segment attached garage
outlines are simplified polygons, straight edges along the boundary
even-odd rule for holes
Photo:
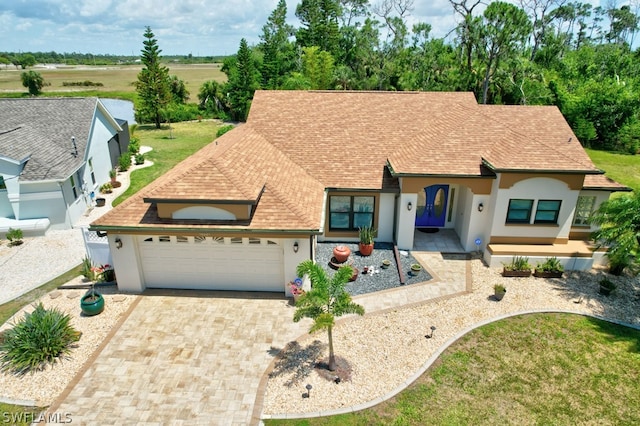
[[[189,289],[284,292],[283,245],[280,239],[236,237],[227,237],[158,235],[138,237],[138,245],[144,283],[147,288],[174,288]]]

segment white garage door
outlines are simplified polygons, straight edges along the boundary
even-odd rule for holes
[[[138,240],[145,284],[149,288],[172,288],[193,289],[284,292],[283,253],[282,244],[276,239],[253,238],[150,236],[142,236]]]

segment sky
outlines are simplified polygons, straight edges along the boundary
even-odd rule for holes
[[[110,54],[139,56],[145,27],[150,26],[164,55],[176,55],[213,56],[234,54],[237,50],[241,39],[245,38],[250,45],[258,43],[262,27],[277,4],[278,0],[0,0],[0,52],[41,52]],[[415,22],[425,22],[432,25],[432,37],[445,37],[456,25],[456,18],[449,0],[414,0],[414,8],[408,19],[410,26]],[[295,15],[295,9],[300,0],[287,0],[289,22],[297,28],[300,24]],[[372,0],[373,5],[380,0]]]

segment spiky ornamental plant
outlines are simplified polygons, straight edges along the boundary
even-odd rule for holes
[[[306,260],[297,266],[297,274],[301,277],[307,275],[313,287],[296,301],[296,309],[293,319],[295,323],[306,317],[312,319],[313,323],[309,331],[311,333],[326,329],[328,334],[329,354],[329,361],[328,368],[333,372],[336,368],[336,362],[334,352],[332,331],[335,323],[335,318],[347,314],[353,314],[364,315],[364,307],[353,302],[349,293],[345,290],[345,286],[353,274],[351,266],[343,266],[330,278],[322,267],[310,260]]]
[[[0,345],[0,368],[4,371],[9,371],[17,374],[21,374],[44,369],[46,365],[55,363],[60,357],[69,353],[71,349],[71,345],[79,340],[81,334],[70,325],[71,317],[57,309],[46,309],[40,302],[31,313],[26,313],[24,317],[11,328],[3,333],[3,341]]]

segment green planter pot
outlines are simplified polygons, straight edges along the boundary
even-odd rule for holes
[[[100,314],[104,309],[104,299],[102,295],[97,292],[88,292],[82,296],[80,305],[83,313],[87,316],[92,316]]]

